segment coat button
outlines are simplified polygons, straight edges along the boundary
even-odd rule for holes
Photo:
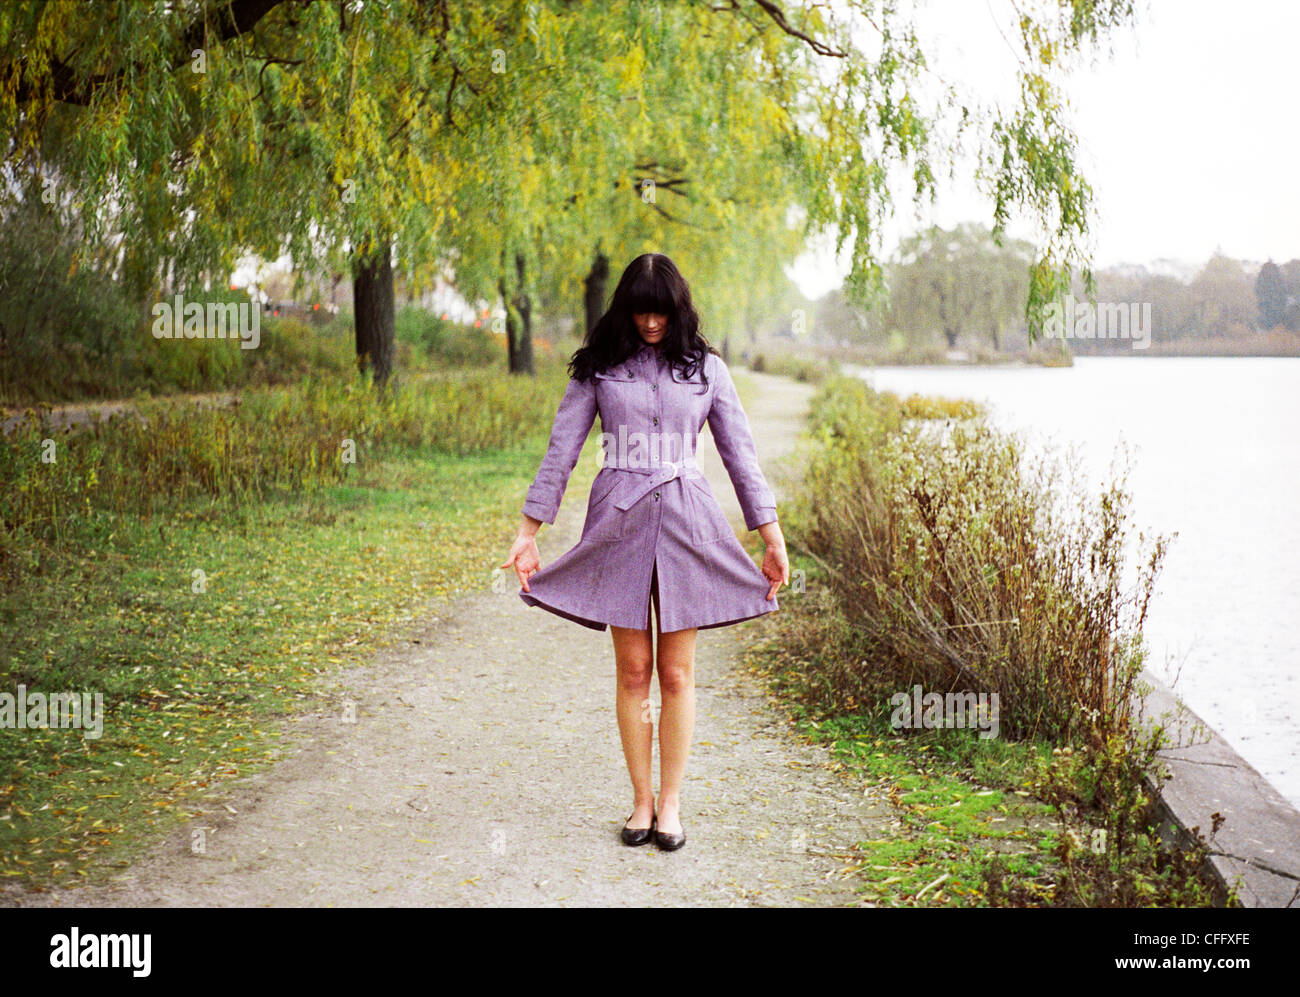
[[[653,419],[653,425],[657,425],[659,421],[656,416]]]
[[[652,384],[651,387],[652,391],[657,391],[657,384]]]
[[[660,494],[657,490],[654,494],[655,501],[659,500]]]

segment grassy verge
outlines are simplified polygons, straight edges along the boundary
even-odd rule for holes
[[[1207,841],[1186,849],[1166,843],[1143,774],[1161,774],[1156,754],[1166,739],[1133,714],[1140,695],[1141,626],[1165,541],[1157,537],[1131,592],[1120,588],[1128,513],[1121,479],[1095,499],[1058,487],[1058,469],[1026,459],[1017,441],[993,432],[977,413],[938,422],[916,418],[948,414],[952,407],[879,396],[858,381],[828,379],[814,402],[808,469],[801,490],[783,512],[795,583],[771,638],[754,649],[753,663],[765,673],[803,735],[829,745],[846,773],[888,801],[896,833],[859,844],[863,895],[878,905],[1199,906],[1228,901],[1204,875]],[[997,696],[999,727],[971,715],[928,722],[894,698],[917,687],[934,696]]]
[[[803,353],[796,353],[778,350],[772,350],[767,352],[757,353],[750,359],[750,369],[757,372],[787,376],[797,381],[817,384],[838,371],[838,365],[833,361]]]
[[[102,875],[190,816],[189,804],[222,783],[273,761],[286,716],[319,705],[332,669],[364,656],[457,593],[490,587],[550,428],[537,412],[553,411],[565,376],[557,366],[533,381],[486,374],[427,382],[387,403],[343,385],[276,389],[232,409],[198,412],[157,402],[145,431],[126,423],[61,438],[59,464],[39,465],[39,439],[20,433],[6,444],[4,587],[0,594],[0,689],[87,690],[103,694],[103,737],[87,738],[77,729],[0,730],[0,877],[37,886]],[[338,441],[345,428],[361,456],[354,465],[338,460]],[[583,462],[569,488],[581,489],[593,471]]]

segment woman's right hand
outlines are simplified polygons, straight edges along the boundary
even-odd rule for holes
[[[504,568],[513,565],[524,592],[529,592],[528,577],[540,568],[540,558],[534,535],[521,530],[512,545],[506,561],[498,567]]]

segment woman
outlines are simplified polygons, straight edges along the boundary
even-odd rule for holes
[[[503,568],[515,565],[523,601],[599,631],[610,626],[616,660],[618,725],[633,789],[633,811],[621,831],[624,843],[637,846],[654,840],[661,849],[676,850],[686,842],[680,816],[680,791],[694,726],[694,653],[697,630],[734,624],[778,609],[775,594],[789,579],[789,567],[774,498],[760,470],[747,420],[725,363],[699,334],[699,321],[685,280],[668,257],[652,253],[637,257],[623,273],[608,309],[570,360],[571,377],[554,422],[547,452],[523,503],[521,525]],[[568,479],[598,413],[604,462],[593,483],[580,542],[542,571],[535,536],[542,523],[554,523]],[[706,420],[739,500],[748,529],[758,529],[766,545],[761,572],[743,549],[695,462],[695,440]],[[651,783],[653,729],[648,688],[657,662],[662,705],[659,727],[661,782],[657,805]],[[653,601],[658,639],[657,654],[653,657],[648,615]]]

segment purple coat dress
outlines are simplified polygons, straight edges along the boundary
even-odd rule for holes
[[[654,346],[645,345],[627,360],[585,382],[570,379],[556,415],[546,453],[521,509],[527,516],[553,524],[569,477],[598,413],[601,419],[603,464],[592,485],[579,544],[532,575],[520,599],[595,630],[611,625],[648,630],[652,576],[657,583],[660,631],[717,627],[736,623],[779,609],[777,600],[766,598],[770,584],[741,544],[694,460],[698,435],[706,419],[750,530],[777,519],[775,498],[760,469],[750,429],[726,364],[716,354],[708,353],[700,367],[707,372],[707,386],[698,369],[689,380],[663,360]]]

